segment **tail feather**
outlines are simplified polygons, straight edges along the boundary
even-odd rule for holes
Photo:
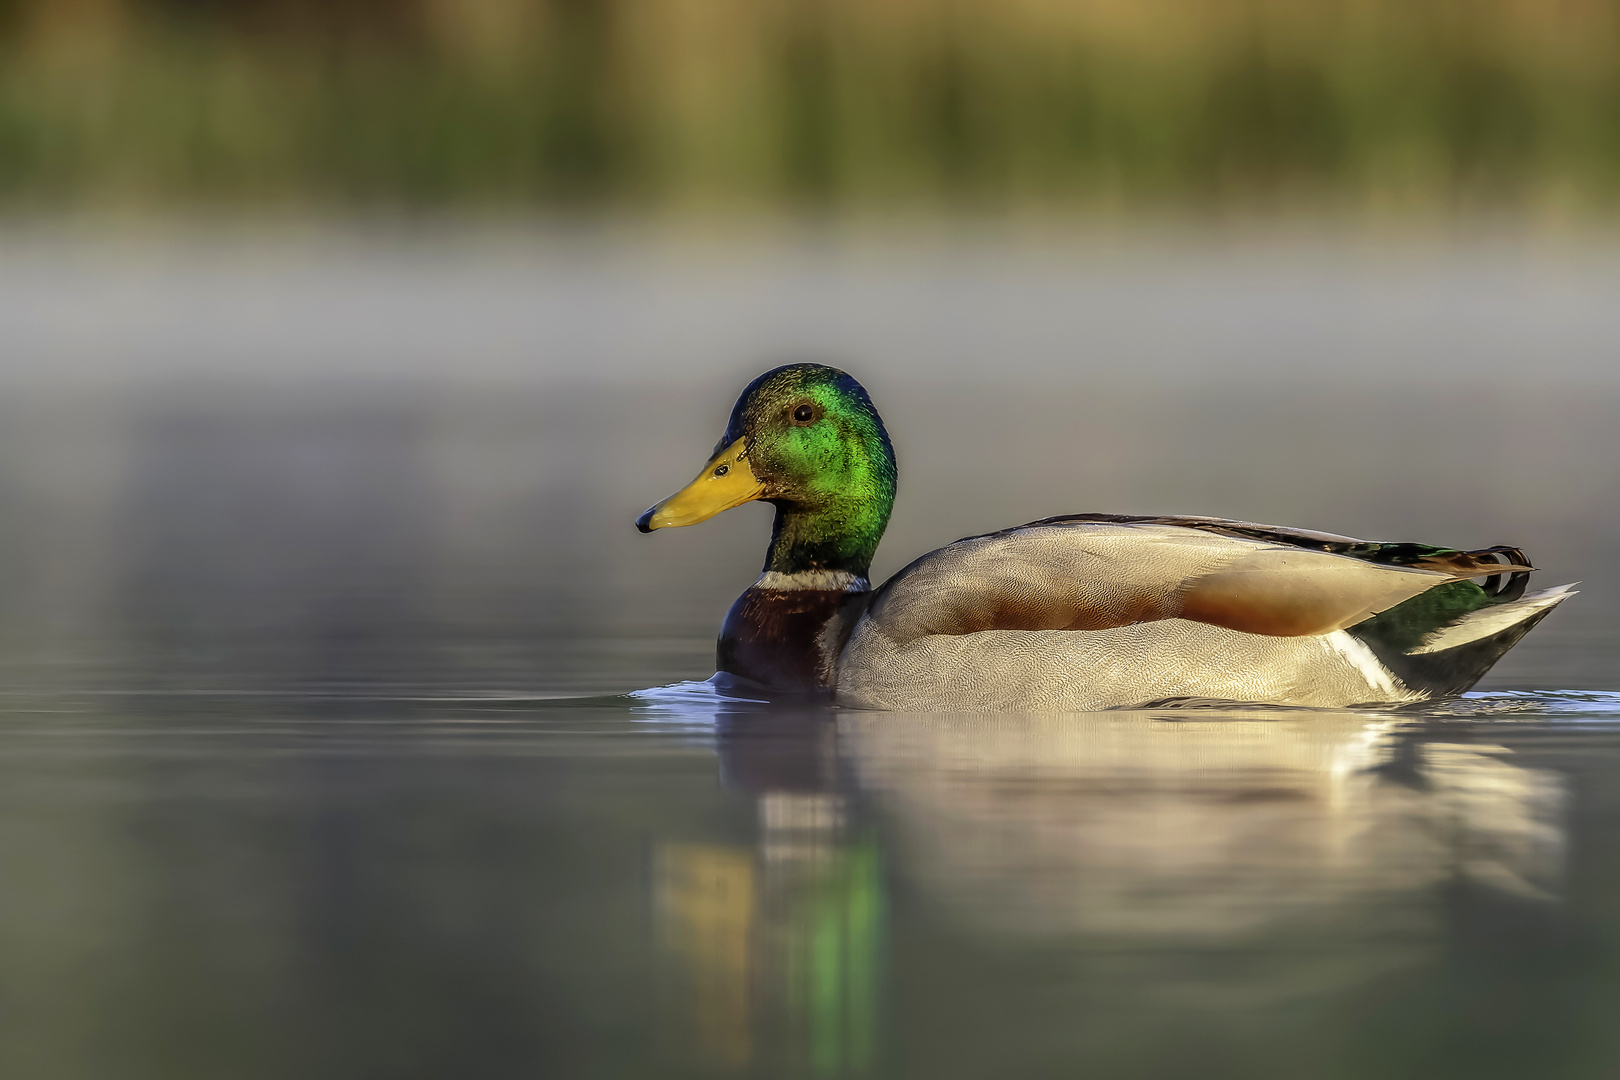
[[[1515,625],[1532,616],[1550,609],[1575,594],[1573,583],[1529,595],[1518,600],[1482,608],[1430,633],[1419,645],[1409,651],[1409,656],[1439,653],[1492,636]]]
[[[1534,568],[1519,548],[1500,545],[1472,551],[1454,551],[1433,553],[1410,563],[1414,567],[1448,573],[1460,578],[1484,577],[1483,589],[1496,603],[1504,603],[1520,600]]]
[[[1386,667],[1411,689],[1435,697],[1460,693],[1472,687],[1494,664],[1560,603],[1574,594],[1573,585],[1564,585],[1512,600],[1479,608],[1427,634],[1416,644],[1403,650],[1378,635],[1361,636],[1353,626],[1348,632],[1364,641]]]

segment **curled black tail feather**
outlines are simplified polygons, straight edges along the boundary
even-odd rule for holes
[[[1529,578],[1530,570],[1522,570],[1503,575],[1491,575],[1481,582],[1481,586],[1494,603],[1506,603],[1515,601],[1523,597]],[[1498,545],[1466,553],[1477,556],[1495,555],[1501,556],[1506,565],[1530,567],[1529,561],[1520,548],[1503,545]]]

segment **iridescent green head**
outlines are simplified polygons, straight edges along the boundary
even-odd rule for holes
[[[644,513],[636,524],[642,530],[694,524],[739,504],[759,499],[775,504],[777,513],[766,569],[783,573],[837,569],[864,577],[888,521],[896,490],[896,468],[888,435],[865,390],[848,373],[818,364],[795,364],[776,368],[753,380],[738,399],[725,432],[703,472],[683,490]]]

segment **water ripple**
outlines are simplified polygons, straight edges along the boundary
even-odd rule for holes
[[[641,720],[662,723],[677,723],[712,722],[727,713],[756,710],[773,704],[765,698],[749,696],[738,688],[730,676],[718,673],[707,680],[690,680],[634,691],[624,695],[631,701],[630,710]]]
[[[1480,718],[1523,715],[1550,715],[1562,719],[1572,719],[1584,716],[1620,718],[1620,693],[1606,691],[1534,690],[1530,691],[1502,691],[1466,693],[1458,697],[1419,706],[1412,711],[1426,717],[1449,718]]]
[[[1568,719],[1620,717],[1620,692],[1571,690],[1481,691],[1398,710],[1401,715],[1443,719],[1508,717]],[[720,674],[707,680],[679,682],[624,694],[637,718],[652,722],[686,723],[711,722],[724,715],[786,705],[803,707],[804,701],[774,702]],[[1295,709],[1285,706],[1263,706],[1267,711],[1312,713],[1320,710]],[[1212,711],[1232,707],[1233,703],[1200,702]],[[1240,706],[1250,712],[1257,706]],[[1159,711],[1163,706],[1145,711]]]

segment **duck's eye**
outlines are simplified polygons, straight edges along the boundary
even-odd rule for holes
[[[813,419],[814,413],[812,407],[808,405],[800,405],[794,412],[793,417],[796,422],[803,423],[808,423]]]
[[[713,474],[716,477],[722,477],[728,474],[730,470],[728,465],[722,464],[721,466],[717,467]]]

